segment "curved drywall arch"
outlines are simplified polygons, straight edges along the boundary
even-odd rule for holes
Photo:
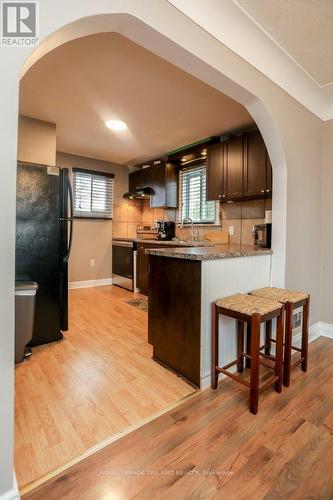
[[[246,88],[191,53],[136,17],[128,14],[114,13],[85,17],[65,25],[44,39],[38,48],[36,48],[23,65],[20,75],[21,79],[25,72],[42,57],[55,48],[71,40],[100,32],[117,32],[172,63],[244,105],[256,122],[264,138],[270,157],[273,169],[274,196],[273,201],[273,236],[272,283],[276,286],[285,286],[286,243],[287,189],[287,166],[281,140],[273,119],[263,102]]]

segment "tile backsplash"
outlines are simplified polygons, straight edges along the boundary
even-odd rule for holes
[[[233,228],[233,233],[230,237],[230,242],[240,244],[253,244],[252,229],[254,224],[259,224],[264,222],[265,210],[271,210],[272,206],[272,199],[265,200],[255,200],[239,202],[235,202],[230,204],[220,204],[220,212],[222,225],[217,227],[199,227],[195,228],[200,240],[204,239],[206,231],[219,231],[222,229],[228,229],[231,225]],[[123,199],[114,205],[113,227],[113,237],[126,237],[131,238],[136,236],[136,225],[153,225],[155,220],[164,220],[175,221],[178,216],[176,209],[155,209],[149,207],[149,201],[131,200],[127,200]],[[177,235],[180,239],[190,239],[191,228],[181,228],[177,227],[176,231]]]

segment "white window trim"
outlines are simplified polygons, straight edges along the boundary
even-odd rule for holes
[[[221,227],[222,223],[221,212],[220,202],[215,200],[215,221],[210,223],[198,222],[194,222],[193,225],[195,227]],[[178,213],[178,219],[176,223],[178,227],[191,227],[191,223],[182,224],[182,187],[181,182],[179,182],[178,191],[178,205],[179,207],[177,211]]]
[[[73,212],[73,219],[90,220],[101,220],[110,221],[113,219],[114,201],[114,175],[106,172],[98,171],[92,171],[92,170],[79,167],[75,167],[71,169],[71,177],[73,193],[73,205],[74,203]],[[83,211],[80,213],[75,212],[75,199],[76,195],[75,188],[75,172],[81,172],[95,176],[109,177],[111,180],[111,189],[110,198],[111,204],[110,215],[106,217],[106,213],[101,212],[101,213],[89,211]]]

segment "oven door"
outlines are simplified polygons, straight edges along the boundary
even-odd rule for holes
[[[127,289],[133,291],[134,287],[133,280],[134,275],[133,254],[133,244],[125,242],[113,242],[112,247],[112,280],[113,284]]]

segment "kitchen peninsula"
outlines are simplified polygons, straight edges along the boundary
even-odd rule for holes
[[[246,293],[252,289],[270,286],[271,250],[247,245],[222,245],[211,247],[173,248],[156,248],[145,251],[149,256],[150,265],[149,280],[150,279],[148,325],[149,342],[153,345],[153,356],[155,360],[178,374],[196,387],[204,388],[210,385],[211,361],[211,304],[218,298],[237,293]],[[234,322],[227,317],[220,318],[223,334],[223,356],[220,363],[225,364],[236,357],[236,330]]]

